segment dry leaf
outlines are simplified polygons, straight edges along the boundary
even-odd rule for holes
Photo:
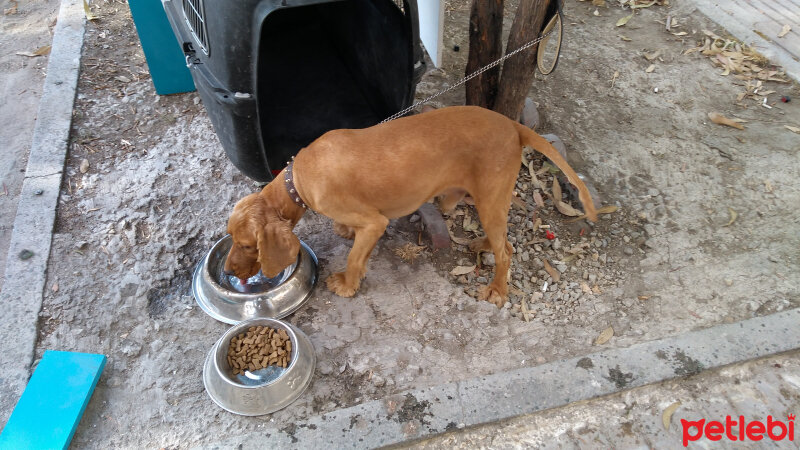
[[[621,40],[628,42],[633,40],[632,39],[627,37],[627,36],[622,35],[619,35],[617,36],[621,38]]]
[[[509,287],[509,292],[515,295],[520,296],[524,296],[525,294],[525,292],[516,287],[512,285],[510,286]]]
[[[614,336],[614,332],[613,327],[610,326],[601,332],[599,336],[595,339],[594,345],[602,345],[606,343]]]
[[[631,9],[643,8],[647,8],[653,6],[655,3],[656,5],[656,0],[654,0],[649,3],[644,4],[640,4],[633,2],[632,6],[631,4]]]
[[[721,114],[717,113],[708,113],[709,119],[714,123],[731,127],[736,128],[740,130],[744,130],[744,127],[735,121],[726,117]]]
[[[726,227],[731,225],[735,222],[738,217],[738,213],[734,210],[728,206],[728,210],[730,215],[730,220],[722,227]]]
[[[59,286],[58,282],[55,282],[52,287],[52,292],[57,293],[59,290]]]
[[[779,38],[781,38],[785,36],[791,30],[791,26],[788,24],[784,24],[786,25],[783,25],[782,29],[777,36]]]
[[[123,76],[116,76],[115,79],[124,83],[130,83],[131,81],[131,79],[127,77]]]
[[[545,188],[544,184],[539,180],[535,171],[532,164],[530,164],[528,168],[529,168],[529,173],[531,177],[531,182],[533,186],[533,187],[544,190]]]
[[[590,244],[583,242],[585,243],[578,244],[567,250],[567,254],[568,253],[575,255],[583,253],[584,249]]]
[[[616,23],[616,26],[619,27],[623,26],[632,18],[634,14],[630,14],[630,15],[620,18]]]
[[[786,128],[791,131],[795,133],[796,133],[800,134],[800,128],[798,127],[791,126],[787,125],[785,125],[785,129]]]
[[[452,231],[448,229],[449,234],[452,241],[457,244],[462,245],[467,245],[472,241],[470,240],[471,239],[458,237],[453,235]]]
[[[773,185],[771,184],[770,180],[765,180],[764,183],[765,187],[765,191],[768,193],[772,193],[774,189]]]
[[[474,271],[476,267],[475,265],[470,265],[472,266],[458,266],[451,270],[450,273],[455,276],[465,275]]]
[[[83,6],[85,14],[87,20],[92,21],[97,19],[98,17],[94,14],[92,13],[87,0],[83,0]]]
[[[539,208],[541,208],[545,206],[544,201],[541,195],[537,190],[533,194],[533,199],[536,204]]]
[[[553,177],[552,188],[551,190],[554,203],[560,202],[562,197],[562,193],[561,189],[560,184],[558,181],[557,177]]]
[[[89,163],[88,159],[83,159],[81,163],[80,164],[79,169],[81,173],[86,173],[89,169]]]
[[[591,289],[586,282],[581,282],[580,285],[582,292],[585,293],[589,294],[592,293]]]
[[[521,310],[523,317],[523,319],[527,322],[531,321],[530,320],[529,315],[529,311],[527,305],[527,301],[524,299],[522,299],[520,304],[521,306]]]
[[[17,52],[16,54],[21,56],[32,57],[42,56],[49,55],[51,49],[51,45],[46,45],[39,48],[32,52]]]
[[[657,50],[657,51],[649,53],[643,53],[643,55],[648,61],[652,61],[659,57],[661,54],[661,50]]]
[[[651,64],[645,71],[646,73],[650,73],[654,71],[656,67],[655,64]]]
[[[514,196],[513,195],[510,202],[521,209],[526,210],[527,206],[525,202],[518,197]]]
[[[600,16],[600,14],[598,10],[596,8],[593,13],[594,16]]]
[[[565,215],[572,217],[581,216],[582,212],[574,208],[570,205],[562,201],[556,201],[556,207],[558,211]]]
[[[682,405],[679,401],[672,404],[665,409],[662,415],[662,423],[665,430],[669,430],[672,416],[677,409]]]
[[[536,221],[534,223],[533,230],[534,232],[538,230],[541,227],[542,223],[542,219],[537,217]]]
[[[560,272],[556,269],[552,267],[546,259],[544,261],[543,259],[544,267],[545,271],[550,275],[554,282],[559,282],[560,280]]]
[[[595,210],[597,214],[610,214],[617,211],[620,208],[615,205],[607,205]],[[583,215],[567,220],[566,223],[572,223],[586,218],[586,215]]]
[[[606,6],[606,4],[605,0],[592,0],[592,4],[595,6],[601,7]]]
[[[673,35],[678,36],[684,36],[688,34],[687,32],[681,31],[683,32],[673,33],[672,33]]]
[[[13,6],[4,10],[4,15],[12,15],[17,14],[18,10],[18,2],[14,0],[11,0],[11,3],[13,3]]]

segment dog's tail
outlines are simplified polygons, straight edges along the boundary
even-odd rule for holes
[[[597,222],[597,215],[592,198],[586,186],[557,150],[545,139],[524,125],[515,122],[519,135],[520,140],[523,146],[528,146],[541,153],[552,161],[567,177],[572,184],[577,187],[579,194],[579,198],[584,207],[586,216],[593,222]]]

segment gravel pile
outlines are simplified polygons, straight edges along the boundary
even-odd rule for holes
[[[522,165],[518,178],[509,218],[508,238],[514,249],[510,271],[509,300],[503,307],[503,317],[554,324],[569,324],[580,306],[594,302],[598,294],[621,283],[625,274],[617,263],[623,259],[638,258],[644,255],[646,238],[639,221],[646,220],[647,215],[631,218],[623,211],[601,215],[596,225],[564,215],[554,207],[549,187],[553,182],[553,177],[564,177],[541,168],[545,158],[526,149],[526,156],[537,171],[538,183],[533,183],[527,166]],[[453,247],[456,255],[463,253],[463,257],[456,257],[456,266],[476,266],[476,270],[462,275],[451,275],[454,282],[464,285],[464,292],[477,299],[478,286],[488,283],[492,279],[495,263],[493,253],[483,253],[479,260],[459,238],[471,239],[482,235],[476,210],[468,198],[466,205],[461,204],[447,220],[452,235],[456,237]],[[562,200],[581,210],[580,202],[570,194],[571,188],[562,184]],[[541,196],[545,206],[538,208],[534,196]],[[555,235],[555,239],[547,239],[547,229]],[[547,271],[546,264],[550,266],[551,272]]]

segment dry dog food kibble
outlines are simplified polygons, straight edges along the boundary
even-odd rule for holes
[[[292,344],[286,331],[282,329],[278,330],[263,326],[250,327],[246,333],[241,333],[231,339],[227,355],[227,362],[235,375],[242,374],[246,371],[254,371],[272,365],[286,368],[289,362],[292,348]]]

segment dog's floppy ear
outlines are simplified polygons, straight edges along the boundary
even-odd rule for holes
[[[263,274],[270,278],[277,276],[281,271],[296,261],[300,248],[300,242],[296,235],[293,233],[289,222],[282,220],[277,222],[271,222],[258,232],[258,261],[260,262]]]

